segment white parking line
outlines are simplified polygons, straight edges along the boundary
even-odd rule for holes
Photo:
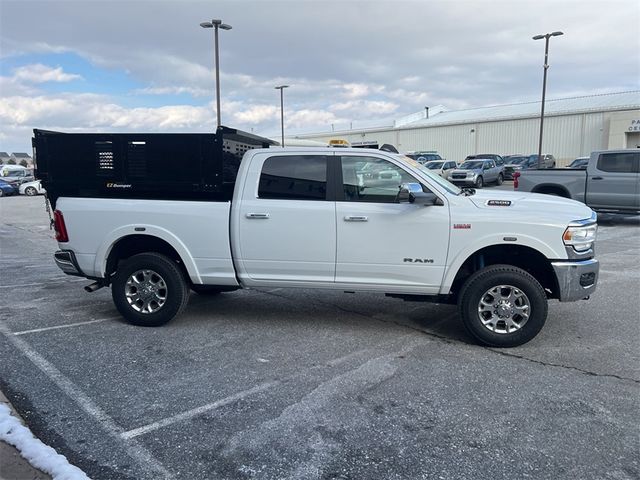
[[[107,433],[119,442],[124,442],[123,446],[131,458],[137,461],[143,470],[157,478],[164,478],[169,479],[173,478],[170,472],[141,445],[133,439],[126,440],[122,437],[123,429],[87,395],[52,364],[34,350],[23,340],[13,334],[4,323],[0,321],[0,331],[12,345],[28,358],[46,377],[56,385],[88,415],[96,420]]]
[[[116,317],[112,317],[82,322],[68,324],[41,328],[15,332],[14,331],[13,335],[22,335],[26,334],[42,332],[51,330],[67,328],[85,325],[103,322],[120,318],[122,318],[118,316],[114,316]]]
[[[130,439],[181,421],[192,418],[208,411],[214,410],[229,404],[233,403],[270,388],[279,384],[279,381],[273,381],[264,383],[250,389],[243,391],[222,399],[164,419],[120,434],[125,439]]]

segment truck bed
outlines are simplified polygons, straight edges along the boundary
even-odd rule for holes
[[[68,232],[69,241],[64,248],[74,251],[79,267],[86,276],[99,278],[104,277],[107,259],[115,241],[123,237],[155,237],[165,241],[176,249],[182,260],[192,282],[198,284],[202,283],[233,286],[237,285],[232,258],[228,230],[231,202],[173,201],[61,197],[58,208],[63,212]]]

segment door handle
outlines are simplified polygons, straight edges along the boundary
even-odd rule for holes
[[[604,177],[599,177],[599,176],[597,177],[592,177],[592,180],[602,180],[603,178]]]
[[[267,219],[271,216],[270,215],[269,213],[247,213],[246,216],[246,218],[251,219]]]
[[[366,216],[345,216],[344,219],[345,221],[352,222],[366,222],[368,221],[368,217]]]

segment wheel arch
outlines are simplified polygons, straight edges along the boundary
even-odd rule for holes
[[[451,293],[456,300],[459,292],[465,281],[474,273],[487,266],[501,264],[513,265],[526,271],[534,277],[544,288],[549,298],[558,298],[558,285],[556,276],[551,265],[551,261],[539,250],[530,246],[518,244],[506,244],[502,243],[485,246],[466,256],[456,269],[451,269],[446,275],[444,285],[448,285],[447,291],[442,293]]]
[[[572,198],[570,193],[566,187],[561,185],[555,184],[541,184],[535,186],[531,191],[532,193],[547,194],[551,194],[558,195],[565,198]]]
[[[103,243],[96,256],[96,271],[101,272],[106,279],[116,270],[119,261],[130,257],[138,253],[153,252],[164,254],[175,261],[189,280],[194,283],[202,283],[194,260],[185,245],[174,235],[168,231],[157,227],[141,227],[136,224],[136,230],[130,226],[121,228],[111,233]],[[138,231],[144,228],[144,233]]]

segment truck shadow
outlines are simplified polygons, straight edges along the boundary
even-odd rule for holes
[[[351,335],[360,330],[365,336],[378,331],[387,336],[391,330],[411,332],[432,337],[448,343],[476,344],[460,322],[456,306],[426,303],[405,302],[378,294],[360,294],[350,295],[337,292],[314,290],[295,290],[275,289],[228,292],[212,297],[192,295],[188,306],[183,315],[175,320],[184,326],[197,323],[201,325],[209,319],[217,321],[228,321],[239,327],[245,322],[248,328],[259,322],[266,328],[283,328],[294,331],[304,329],[348,329]]]
[[[605,213],[598,213],[598,224],[605,226],[640,226],[640,215],[621,214]]]

